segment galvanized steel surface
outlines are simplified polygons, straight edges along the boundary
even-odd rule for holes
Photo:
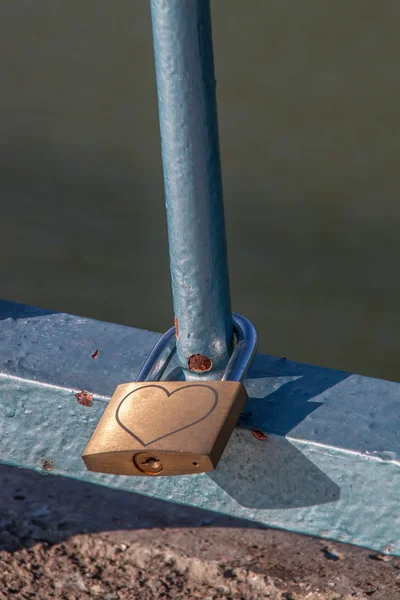
[[[151,4],[164,177],[165,197],[167,214],[171,271],[177,339],[177,352],[180,365],[187,369],[189,356],[200,354],[212,359],[212,369],[205,374],[206,378],[218,378],[220,372],[227,364],[232,345],[232,328],[219,147],[210,10],[209,0],[152,0]]]
[[[146,356],[160,336],[154,333],[4,302],[0,306],[0,462],[70,477],[246,518],[266,525],[343,541],[400,555],[400,520],[398,499],[400,491],[400,388],[398,384],[300,364],[259,354],[252,365],[246,383],[249,401],[216,471],[212,474],[148,480],[97,474],[86,471],[81,454],[117,384],[135,379]],[[93,406],[81,406],[74,395],[82,389],[93,394]],[[253,434],[255,428],[268,435],[263,442]],[[94,349],[100,352],[93,360]]]
[[[249,367],[256,354],[258,345],[258,337],[256,329],[253,325],[246,317],[233,313],[234,330],[236,338],[236,343],[232,354],[220,380],[228,380],[242,382],[245,377]],[[136,379],[137,382],[150,381],[157,381],[161,379],[176,349],[175,336],[175,330],[171,327],[158,341],[147,358]],[[173,371],[168,373],[168,379],[173,380],[175,375],[175,380],[184,380],[189,371],[178,368]]]

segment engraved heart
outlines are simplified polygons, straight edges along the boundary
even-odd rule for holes
[[[121,400],[116,411],[116,419],[119,425],[145,447],[151,444],[199,423],[208,417],[216,408],[218,401],[218,392],[210,386],[203,384],[194,384],[184,385],[170,392],[167,388],[159,384],[149,384],[138,388],[130,392]],[[192,388],[197,388],[193,394],[188,391]]]

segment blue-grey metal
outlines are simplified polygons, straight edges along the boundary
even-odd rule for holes
[[[213,473],[169,478],[133,478],[107,475],[86,471],[81,455],[115,387],[122,382],[134,381],[145,359],[160,336],[154,333],[4,302],[0,306],[0,462],[87,481],[248,519],[262,524],[359,545],[380,551],[400,555],[400,384],[301,364],[264,355],[257,355],[250,368],[245,385],[250,398],[217,468]],[[74,394],[82,390],[93,393],[92,407],[80,406]],[[255,427],[269,435],[264,442],[251,433]],[[99,350],[98,359],[92,359],[93,350]]]
[[[187,369],[189,357],[197,353],[212,359],[213,369],[201,376],[208,378],[219,378],[232,350],[232,326],[220,162],[210,10],[209,0],[152,0],[151,5],[164,178],[173,298],[177,335],[177,357],[182,368]]]
[[[139,382],[148,381],[159,381],[167,367],[176,349],[175,328],[173,327],[166,332],[157,342],[144,363],[135,380]]]
[[[222,380],[236,381],[241,382],[245,379],[249,368],[256,354],[258,345],[258,335],[256,330],[252,323],[245,317],[236,313],[233,313],[234,332],[236,337],[236,344],[232,355],[223,373]]]
[[[222,380],[226,380],[242,382],[246,375],[249,367],[256,353],[258,344],[258,337],[256,329],[250,321],[241,315],[233,313],[234,332],[236,336],[236,345],[223,374]],[[175,329],[171,327],[160,339],[154,347],[140,371],[136,379],[138,381],[159,381],[163,375],[171,359],[176,347],[175,342]]]

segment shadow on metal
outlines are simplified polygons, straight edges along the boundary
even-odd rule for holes
[[[243,507],[259,509],[280,509],[313,506],[338,501],[340,497],[340,488],[286,439],[278,436],[285,436],[304,420],[308,415],[322,406],[324,402],[312,401],[328,389],[348,378],[351,374],[320,368],[313,368],[286,360],[270,357],[267,361],[256,358],[249,372],[249,378],[256,384],[261,382],[264,388],[267,379],[280,378],[279,388],[261,398],[250,397],[238,423],[239,427],[250,430],[258,429],[267,434],[267,439],[262,441],[250,438],[239,454],[229,443],[217,470],[208,476]],[[291,379],[282,385],[283,376]]]
[[[257,386],[262,385],[264,389],[268,379],[279,378],[279,387],[263,397],[252,397],[249,392],[249,399],[238,423],[239,427],[249,429],[258,428],[270,434],[287,435],[309,415],[324,404],[314,399],[352,375],[348,372],[336,371],[324,368],[312,367],[284,359],[269,357],[265,361],[265,357],[257,356],[254,361],[247,378]],[[282,384],[282,377],[290,380]]]
[[[18,304],[14,302],[5,300],[0,300],[0,320],[9,319],[7,318],[16,319],[23,319],[42,316],[53,314],[56,314],[57,311],[50,310],[37,308],[22,304]]]
[[[237,445],[229,443],[216,471],[207,475],[237,502],[244,507],[256,509],[286,509],[320,505],[340,500],[340,488],[286,439],[273,436],[261,441],[254,439],[254,443],[248,439],[246,445],[242,445],[242,453],[237,453]]]

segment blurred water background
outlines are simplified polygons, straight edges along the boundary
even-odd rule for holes
[[[396,0],[373,2],[362,0],[309,0],[306,4],[289,0],[213,0],[213,24],[221,145],[233,308],[251,318],[259,329],[262,352],[400,381],[400,281],[399,272],[400,244],[400,3]],[[0,182],[1,298],[163,332],[173,320],[169,273],[150,15],[148,1],[70,0],[4,0],[0,5]]]

